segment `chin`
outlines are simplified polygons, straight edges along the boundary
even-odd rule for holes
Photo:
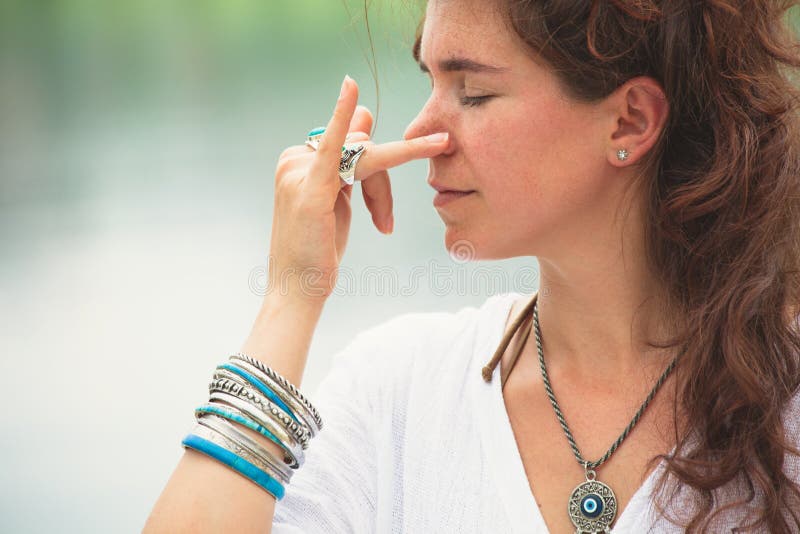
[[[456,229],[448,226],[445,235],[445,248],[451,258],[457,263],[465,263],[477,260],[490,259],[487,255],[487,251],[491,256],[491,252],[487,248],[486,243],[478,236],[463,229]]]
[[[463,263],[480,260],[500,260],[512,258],[525,254],[520,251],[516,253],[495,237],[477,232],[468,231],[464,228],[458,228],[447,226],[445,234],[445,249],[453,260],[457,263]]]

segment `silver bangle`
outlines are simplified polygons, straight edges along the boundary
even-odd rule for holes
[[[264,455],[260,455],[242,442],[231,436],[223,426],[217,423],[228,423],[223,419],[213,416],[206,416],[198,420],[191,433],[213,442],[256,466],[283,484],[289,484],[293,473],[290,469],[288,473],[283,469],[275,469],[276,462],[269,462],[264,456],[273,458],[270,452],[262,448]]]
[[[295,438],[302,445],[307,448],[310,437],[307,429],[302,425],[298,423],[281,408],[262,395],[249,381],[227,370],[217,368],[209,387],[209,391],[221,391],[233,394],[246,400],[261,410],[268,416],[282,424]]]
[[[268,418],[264,419],[244,401],[235,397],[220,393],[214,393],[208,403],[195,408],[195,417],[198,418],[209,413],[226,419],[235,426],[239,425],[257,432],[281,447],[284,451],[281,466],[299,467],[299,463],[294,453],[301,448],[284,431]],[[290,450],[286,450],[287,446],[286,442],[282,441],[281,437],[288,439]],[[229,412],[235,417],[228,417],[219,411]],[[236,418],[241,418],[248,420],[246,424]],[[238,404],[241,408],[233,405],[232,403]]]
[[[253,366],[272,379],[289,394],[295,397],[308,411],[316,423],[317,430],[323,429],[323,422],[317,410],[296,387],[285,378],[266,365],[262,362],[241,352],[238,352],[230,356],[230,359],[237,359],[248,363]]]
[[[269,417],[266,417],[245,400],[226,392],[216,391],[211,393],[209,401],[221,403],[226,403],[238,409],[254,421],[267,429],[278,439],[279,443],[275,443],[282,447],[285,452],[284,463],[288,464],[291,468],[296,469],[303,465],[305,458],[302,446],[282,427]]]
[[[206,434],[199,437],[213,436],[211,440],[257,466],[275,478],[283,484],[288,484],[293,474],[292,470],[278,460],[268,451],[252,440],[248,441],[248,437],[238,432],[234,426],[222,417],[205,413],[202,418],[197,417],[195,428],[192,432],[196,434],[198,429]],[[243,439],[239,439],[240,435]]]
[[[301,402],[297,397],[289,393],[273,378],[254,365],[241,358],[231,358],[230,363],[248,372],[264,383],[277,396],[289,407],[297,418],[301,420],[310,436],[312,438],[316,436],[320,430],[317,421],[313,416],[306,405]]]

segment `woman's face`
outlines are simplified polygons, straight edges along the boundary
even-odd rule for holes
[[[596,106],[569,101],[551,72],[537,63],[500,14],[492,9],[493,2],[432,0],[428,3],[420,51],[420,67],[428,72],[433,85],[429,99],[405,132],[406,139],[443,130],[451,133],[448,151],[430,160],[428,182],[442,187],[475,192],[435,208],[446,225],[446,248],[472,247],[474,259],[494,259],[546,253],[549,248],[569,246],[576,239],[585,239],[592,218],[598,218],[611,193],[604,185],[612,176],[613,166],[607,164],[609,115],[603,115]],[[471,62],[493,68],[474,68]]]

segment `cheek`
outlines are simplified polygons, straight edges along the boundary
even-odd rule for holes
[[[580,112],[566,107],[562,102],[528,98],[528,102],[534,100],[536,105],[521,106],[519,100],[508,99],[507,103],[483,110],[471,120],[465,131],[481,132],[464,140],[465,157],[476,186],[483,194],[487,208],[497,222],[527,220],[530,225],[550,223],[595,200],[597,175],[595,147],[587,141],[593,136],[590,124]]]
[[[537,109],[522,109],[511,102],[505,106],[497,105],[490,111],[488,107],[480,121],[474,121],[469,130],[480,134],[470,137],[464,144],[465,155],[477,185],[493,203],[497,202],[499,209],[518,204],[521,195],[527,199],[534,200],[542,181],[551,174],[549,154],[553,143],[553,126],[548,123],[549,119]]]

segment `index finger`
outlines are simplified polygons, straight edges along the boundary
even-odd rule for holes
[[[371,145],[364,152],[359,160],[355,170],[355,179],[361,180],[374,174],[416,159],[430,158],[440,154],[447,149],[449,142],[449,135],[446,131],[408,140],[391,142]]]
[[[317,156],[312,164],[309,174],[309,181],[319,181],[323,183],[330,183],[333,179],[332,175],[337,173],[342,150],[352,117],[356,108],[358,97],[358,86],[349,76],[345,76],[333,115],[327,125],[317,150]],[[334,182],[337,187],[338,192],[338,182]]]

